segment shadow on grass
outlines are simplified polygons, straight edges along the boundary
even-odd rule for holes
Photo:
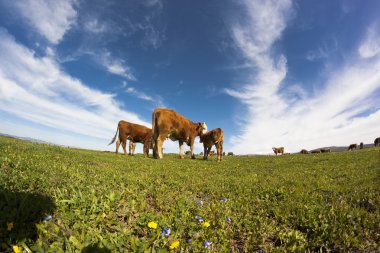
[[[81,253],[111,253],[111,250],[105,247],[99,243],[97,244],[92,244],[87,246],[82,249]]]
[[[15,192],[0,188],[0,243],[0,252],[1,252],[11,245],[23,240],[37,240],[37,230],[35,224],[41,222],[46,217],[52,214],[55,208],[55,205],[53,201],[50,197],[37,193],[19,192]]]

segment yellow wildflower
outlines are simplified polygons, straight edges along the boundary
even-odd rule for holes
[[[206,222],[204,222],[203,226],[207,228],[208,226],[209,228],[210,224],[207,220]]]
[[[22,251],[22,249],[16,245],[15,245],[11,248],[13,248],[14,253],[21,253]]]
[[[158,228],[157,227],[157,223],[153,221],[152,221],[148,223],[148,227],[154,229]]]
[[[180,241],[176,240],[178,241],[175,241],[171,244],[169,248],[172,249],[178,248],[180,244]]]
[[[7,230],[10,231],[12,230],[14,226],[13,223],[14,222],[9,222],[11,223],[7,223]]]

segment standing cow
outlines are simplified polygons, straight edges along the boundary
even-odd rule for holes
[[[375,148],[377,146],[379,146],[380,142],[380,137],[379,137],[374,140],[374,144]]]
[[[284,147],[278,147],[280,148],[273,147],[272,149],[273,151],[276,155],[276,157],[278,153],[281,153],[283,156],[284,152]]]
[[[119,132],[118,141],[117,140],[116,151],[116,155],[118,152],[118,148],[121,143],[124,151],[124,154],[127,155],[126,148],[126,143],[128,139],[134,143],[142,143],[143,145],[143,153],[146,158],[149,154],[149,148],[151,148],[151,141],[152,131],[151,129],[141,125],[136,124],[121,120],[118,124],[117,130],[114,137],[108,145],[112,144],[115,140],[117,136],[118,131]]]
[[[204,149],[204,155],[203,159],[206,160],[211,153],[211,149],[214,144],[217,150],[217,161],[221,161],[222,159],[223,149],[224,133],[222,129],[220,128],[216,128],[204,134],[200,134],[200,143],[203,143]]]
[[[352,151],[353,149],[357,149],[357,144],[350,144],[348,148],[348,151]]]
[[[152,128],[153,152],[154,158],[158,159],[162,159],[163,157],[162,147],[165,140],[167,137],[173,141],[179,141],[180,154],[180,158],[184,159],[183,142],[190,146],[191,156],[192,159],[195,159],[194,150],[194,144],[195,138],[203,133],[207,132],[207,125],[204,123],[195,123],[184,117],[176,112],[176,111],[164,108],[158,108],[154,110],[152,117]]]

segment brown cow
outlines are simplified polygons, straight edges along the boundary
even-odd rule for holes
[[[374,140],[374,144],[375,148],[377,146],[379,146],[380,142],[380,137],[379,137]]]
[[[118,149],[121,142],[124,152],[124,154],[127,155],[126,148],[126,143],[128,139],[134,143],[141,143],[144,145],[143,148],[143,153],[146,158],[149,154],[149,148],[153,148],[151,146],[151,139],[152,131],[151,129],[141,125],[136,124],[121,120],[118,124],[117,130],[114,137],[108,145],[112,144],[115,140],[117,136],[118,131],[119,133],[118,140],[116,150],[116,154],[118,153]]]
[[[183,159],[184,157],[183,146],[183,142],[190,146],[191,156],[192,159],[195,159],[194,150],[194,142],[196,137],[207,131],[207,125],[204,123],[195,123],[184,117],[176,112],[176,111],[164,108],[158,108],[154,110],[152,117],[152,139],[154,147],[153,150],[153,154],[156,159],[163,159],[162,145],[167,137],[173,141],[179,141],[180,154],[180,158]]]
[[[278,153],[281,153],[283,156],[284,152],[284,147],[278,147],[280,148],[273,147],[272,149],[276,155],[276,157]]]
[[[234,156],[234,153],[232,152],[228,152],[227,156]]]
[[[357,149],[357,144],[350,144],[348,148],[348,151],[352,151],[353,149]]]
[[[331,149],[329,148],[322,148],[319,150],[323,153],[330,153],[331,151]]]
[[[312,150],[311,153],[321,153],[321,150],[317,149],[318,150]]]
[[[221,161],[222,159],[223,149],[224,133],[222,129],[220,128],[216,128],[204,134],[200,134],[200,143],[203,143],[204,149],[204,155],[203,159],[206,160],[211,153],[211,149],[214,144],[217,150],[217,161]]]
[[[360,146],[360,149],[363,149],[364,147],[364,145],[362,141],[359,146]]]
[[[309,152],[305,149],[303,149],[299,152],[302,154],[309,154]]]

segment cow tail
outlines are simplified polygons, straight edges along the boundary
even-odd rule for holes
[[[119,125],[118,123],[117,129],[115,135],[111,141],[108,145],[110,145],[115,142],[117,134],[119,130]]]

